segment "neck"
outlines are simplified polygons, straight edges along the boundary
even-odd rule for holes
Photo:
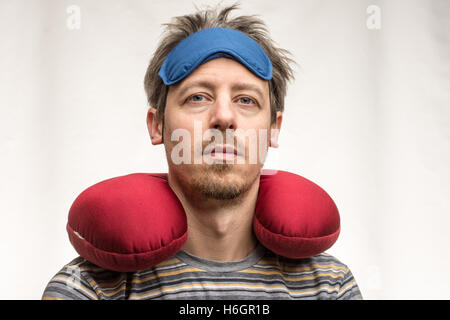
[[[240,195],[238,199],[228,200],[204,199],[200,197],[186,196],[175,180],[169,175],[169,184],[180,200],[185,210],[188,224],[188,238],[183,249],[189,253],[202,258],[218,261],[238,261],[243,259],[249,255],[256,247],[257,241],[254,235],[252,225],[259,188],[259,177],[255,181],[248,191]]]

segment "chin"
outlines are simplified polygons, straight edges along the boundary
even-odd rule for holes
[[[212,164],[204,167],[193,175],[190,183],[195,190],[207,198],[221,200],[232,200],[238,198],[249,190],[253,184],[259,173],[259,169],[255,168],[251,168],[227,164]]]
[[[214,164],[188,165],[176,165],[170,166],[170,171],[179,184],[186,196],[196,198],[236,201],[252,187],[260,172],[261,166],[255,165],[243,165],[220,163]]]

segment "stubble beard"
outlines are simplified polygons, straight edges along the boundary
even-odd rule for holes
[[[200,193],[204,197],[208,199],[225,200],[233,200],[239,197],[247,189],[246,184],[240,181],[229,181],[228,177],[233,169],[232,165],[228,164],[211,164],[197,176],[192,179],[192,187]]]
[[[236,203],[239,203],[242,195],[248,192],[258,176],[259,170],[254,174],[251,171],[247,170],[241,174],[235,169],[233,164],[223,164],[217,163],[215,164],[209,164],[201,168],[187,179],[181,182],[184,186],[183,189],[194,198],[198,198],[200,196],[205,200],[219,200]]]
[[[246,158],[244,163],[233,163],[220,162],[214,163],[206,163],[196,164],[196,162],[188,164],[173,164],[171,172],[177,177],[178,183],[186,196],[192,199],[205,200],[220,200],[226,202],[224,205],[233,205],[238,204],[244,199],[243,195],[249,191],[259,176],[261,168],[264,166],[258,162],[255,164],[249,164],[250,160]],[[204,141],[201,147],[201,154],[204,155],[205,149],[212,142]],[[167,156],[172,154],[172,149],[166,150]],[[192,151],[190,160],[195,158],[195,152]],[[248,140],[244,143],[248,146]],[[245,154],[248,154],[248,150],[245,150]],[[168,158],[169,163],[172,160]],[[240,145],[244,145],[242,141]]]

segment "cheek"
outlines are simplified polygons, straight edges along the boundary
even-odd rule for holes
[[[171,112],[171,110],[167,110],[165,117],[165,128],[164,126],[165,142],[171,144],[176,143],[177,137],[181,135],[183,136],[188,132],[193,131],[193,126],[192,121],[188,121],[185,117],[180,116],[180,114],[176,112]],[[172,141],[173,138],[176,141]]]
[[[236,140],[239,141],[238,149],[245,150],[246,156],[245,156],[247,164],[263,164],[266,158],[268,149],[270,144],[270,132],[269,127],[262,126],[264,127],[249,128],[245,129],[237,130]]]
[[[167,129],[167,133],[170,133],[177,129],[184,129],[193,132],[194,130],[194,126],[199,126],[199,122],[202,129],[206,121],[206,115],[203,113],[193,113],[185,112],[182,107],[177,107],[167,106],[166,113],[165,117]]]
[[[166,116],[165,128],[164,129],[165,138],[164,145],[165,143],[166,156],[168,157],[169,163],[182,164],[197,164],[198,162],[197,158],[201,157],[202,149],[201,141],[204,130],[202,121],[178,114],[172,114],[168,113]],[[187,152],[190,156],[186,154]]]

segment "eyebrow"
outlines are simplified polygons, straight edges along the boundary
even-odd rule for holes
[[[193,81],[185,85],[179,89],[179,91],[177,95],[180,97],[184,95],[186,91],[194,87],[204,87],[212,90],[216,87],[215,86],[212,82],[204,80],[196,80],[198,81]],[[242,82],[237,82],[239,83],[235,83],[231,86],[232,90],[249,90],[255,92],[263,102],[265,100],[264,95],[260,87],[254,84]]]

